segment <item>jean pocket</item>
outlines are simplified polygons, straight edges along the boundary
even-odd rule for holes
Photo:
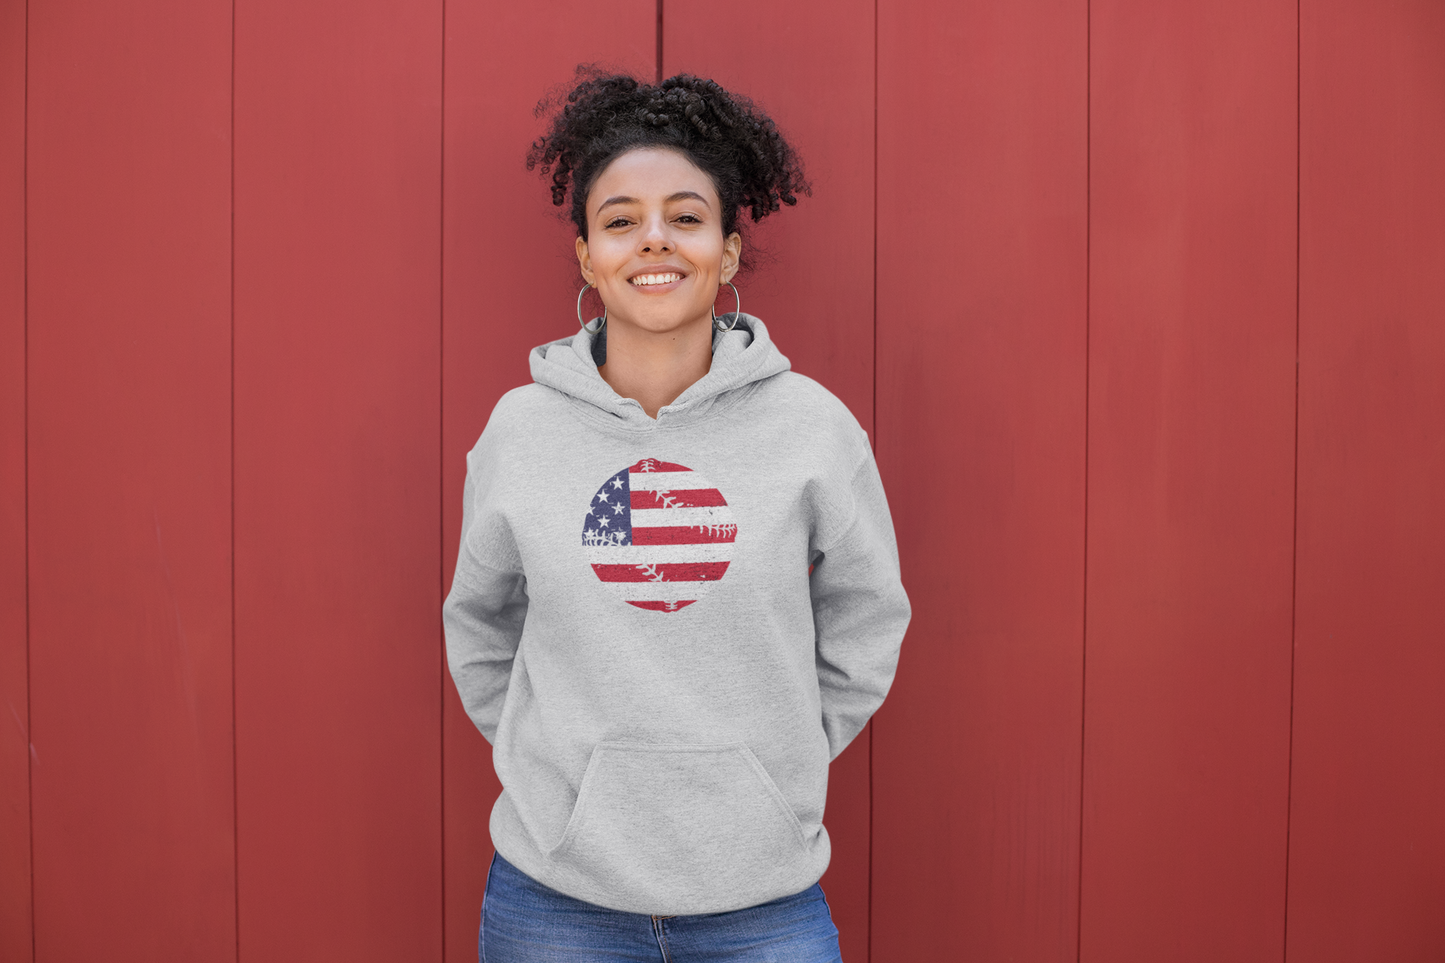
[[[569,864],[627,899],[656,900],[659,892],[684,902],[726,894],[743,898],[776,884],[776,877],[796,870],[797,858],[806,850],[804,834],[797,817],[753,752],[743,743],[701,746],[664,746],[602,742],[593,749],[567,828],[548,858]]]

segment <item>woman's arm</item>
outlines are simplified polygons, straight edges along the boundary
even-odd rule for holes
[[[840,500],[847,511],[825,543],[814,547],[812,560],[814,567],[810,580],[815,627],[817,668],[822,704],[822,721],[829,743],[831,758],[836,758],[879,708],[892,683],[903,636],[910,618],[910,605],[900,579],[897,549],[891,518],[875,461],[868,450],[855,471],[846,496]]]
[[[470,464],[464,497],[464,513],[459,556],[453,584],[442,610],[449,667],[468,715],[489,742],[494,741],[527,611],[526,581],[510,533],[486,504],[485,491],[477,491]]]

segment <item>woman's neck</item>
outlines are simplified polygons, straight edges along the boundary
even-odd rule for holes
[[[708,373],[711,362],[712,330],[711,318],[704,318],[664,333],[653,333],[629,324],[609,322],[607,333],[607,362],[597,370],[619,396],[637,400],[649,417],[656,419],[659,410],[672,402],[689,387]]]

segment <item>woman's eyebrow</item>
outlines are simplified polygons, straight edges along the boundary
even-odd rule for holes
[[[670,195],[664,200],[668,203],[684,200],[696,200],[710,206],[708,199],[699,193],[691,191],[680,191]],[[640,202],[635,198],[628,196],[615,196],[607,199],[598,207],[599,214],[610,206],[620,204],[635,204]]]
[[[599,212],[604,209],[612,205],[619,204],[633,204],[638,203],[637,199],[629,196],[615,196],[609,198],[600,205],[598,209]]]

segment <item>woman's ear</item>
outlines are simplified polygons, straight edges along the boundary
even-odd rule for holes
[[[740,263],[740,256],[742,241],[740,233],[734,232],[725,239],[725,243],[722,262],[721,280],[728,283],[737,273]]]
[[[587,242],[583,237],[578,236],[576,240],[576,251],[581,275],[588,284],[593,284],[594,279]]]

